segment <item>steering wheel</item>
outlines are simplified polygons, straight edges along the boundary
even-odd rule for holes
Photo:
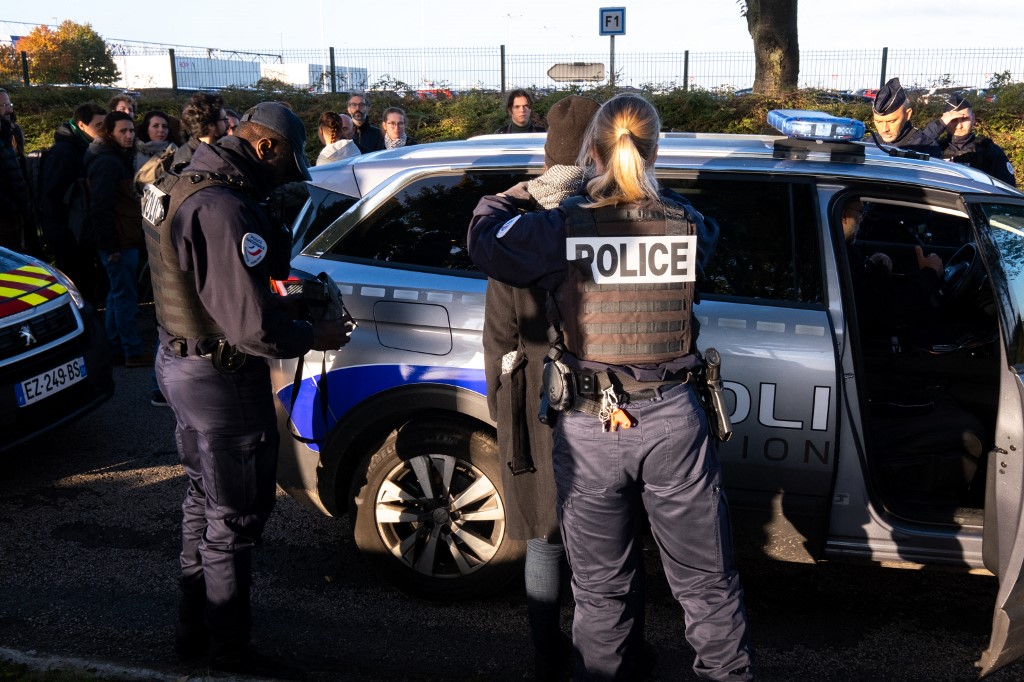
[[[974,295],[978,293],[986,280],[986,276],[977,247],[972,243],[966,243],[957,250],[946,263],[942,277],[941,290],[947,305],[958,305],[968,302]]]

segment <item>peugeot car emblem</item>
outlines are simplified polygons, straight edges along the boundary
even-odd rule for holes
[[[25,324],[20,327],[19,332],[19,336],[25,340],[25,346],[27,347],[33,345],[37,341],[29,325]]]

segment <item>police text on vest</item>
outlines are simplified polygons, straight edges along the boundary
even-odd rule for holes
[[[572,237],[566,239],[567,247],[566,258],[571,261],[583,261],[588,265],[594,281],[599,284],[656,283],[671,283],[696,281],[696,250],[697,238],[693,236],[622,236],[618,237]]]

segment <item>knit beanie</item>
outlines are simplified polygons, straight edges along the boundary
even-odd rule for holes
[[[589,98],[575,95],[571,95],[554,104],[547,114],[547,137],[544,148],[546,166],[564,165],[568,166],[575,165],[589,124],[600,107],[599,103]]]

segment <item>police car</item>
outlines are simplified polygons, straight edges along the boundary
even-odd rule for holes
[[[77,419],[103,403],[113,394],[111,352],[101,323],[70,280],[57,270],[37,260],[0,247],[0,452],[6,451],[44,432]]]
[[[719,448],[738,546],[790,561],[857,560],[908,566],[935,565],[990,572],[1001,578],[990,645],[978,664],[986,673],[1024,653],[1021,570],[1024,559],[1024,417],[1024,194],[970,168],[861,143],[859,122],[793,111],[771,114],[780,136],[666,133],[660,143],[657,172],[661,184],[682,194],[721,226],[721,239],[707,279],[698,283],[699,348],[721,352],[725,397],[736,434]],[[524,546],[505,536],[503,493],[494,435],[485,400],[481,337],[486,281],[466,255],[466,226],[479,198],[542,173],[544,135],[499,135],[385,151],[314,168],[309,200],[294,224],[293,280],[276,284],[282,293],[295,290],[299,281],[324,271],[337,282],[359,327],[345,349],[273,364],[273,377],[283,441],[278,481],[286,491],[327,515],[351,514],[356,543],[405,589],[430,598],[463,598],[493,591],[518,572]],[[918,264],[915,247],[940,255],[945,265],[932,319],[919,321],[914,310],[879,337],[854,298],[855,270],[866,266],[856,254],[882,254],[891,262],[893,291],[913,286]],[[864,207],[861,229],[850,246],[843,237],[842,210],[852,202]]]

